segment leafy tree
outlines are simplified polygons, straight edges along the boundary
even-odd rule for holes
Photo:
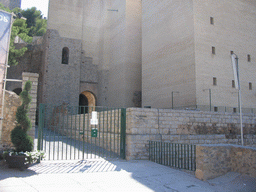
[[[23,47],[19,49],[16,49],[14,43],[15,38],[18,36],[23,40],[28,43],[31,43],[33,38],[27,35],[29,30],[27,27],[26,21],[22,19],[16,19],[13,24],[11,35],[9,53],[9,59],[8,63],[11,65],[17,65],[18,63],[17,59],[23,56],[27,50],[27,47]]]
[[[27,27],[31,29],[30,30],[28,34],[30,36],[41,36],[46,32],[47,22],[46,20],[42,19],[42,15],[41,11],[36,9],[36,7],[32,7],[32,8],[24,10],[21,12],[23,16],[23,17],[27,18],[26,23],[27,23]]]
[[[42,20],[42,16],[41,11],[37,10],[34,6],[30,9],[22,10],[18,7],[11,10],[8,8],[4,7],[2,3],[0,3],[0,9],[4,10],[11,13],[12,12],[16,14],[22,13],[23,17],[25,17],[27,20],[20,19],[16,17],[15,18],[12,29],[10,42],[9,53],[9,59],[8,64],[11,65],[17,65],[18,63],[17,59],[23,56],[27,50],[27,47],[23,47],[19,49],[15,48],[14,41],[17,36],[18,36],[24,41],[28,43],[31,43],[33,39],[33,36],[43,36],[43,35],[46,31],[47,25],[47,21],[43,19]]]

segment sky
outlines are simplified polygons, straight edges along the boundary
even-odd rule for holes
[[[44,17],[48,17],[48,4],[49,0],[22,0],[21,3],[21,9],[23,9],[23,10],[28,8],[35,7],[42,12],[43,16]]]

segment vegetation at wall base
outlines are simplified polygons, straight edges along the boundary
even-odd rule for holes
[[[15,147],[15,151],[18,152],[32,151],[33,149],[33,141],[31,137],[27,134],[27,132],[31,127],[31,121],[28,116],[29,106],[29,105],[31,101],[31,95],[30,97],[29,92],[31,89],[32,82],[28,81],[25,84],[24,88],[20,95],[22,102],[21,106],[17,109],[16,117],[17,123],[16,127],[11,131],[11,140],[13,144]]]

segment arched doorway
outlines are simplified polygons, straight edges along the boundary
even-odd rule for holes
[[[82,92],[79,96],[79,112],[80,114],[87,113],[92,111],[96,105],[96,99],[93,93],[92,93],[88,91],[86,91]]]
[[[88,101],[87,97],[83,94],[80,94],[79,97],[79,114],[89,113],[88,112]]]

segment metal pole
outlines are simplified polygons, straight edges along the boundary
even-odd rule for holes
[[[172,92],[172,110],[173,108],[173,90]]]
[[[243,138],[243,131],[242,116],[242,108],[241,93],[241,84],[239,76],[239,70],[238,61],[238,57],[236,56],[237,72],[238,81],[239,83],[238,82],[239,94],[239,100],[240,116],[240,120],[241,136],[241,142],[242,146],[244,145]]]
[[[210,112],[211,110],[211,89],[209,89],[209,96],[210,108]]]

